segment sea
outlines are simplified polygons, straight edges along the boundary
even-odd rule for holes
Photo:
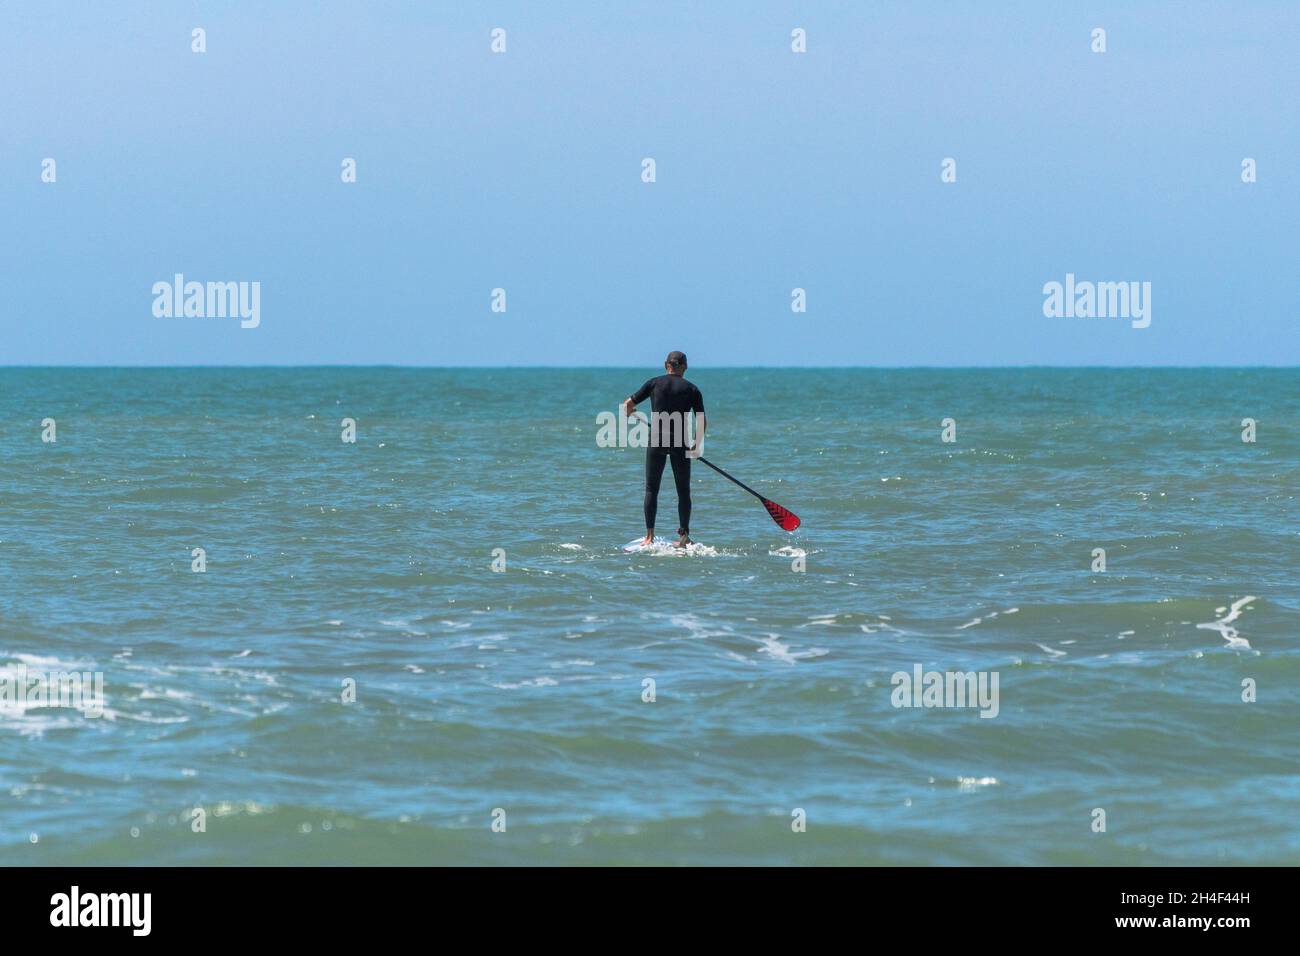
[[[1300,864],[1300,369],[690,369],[709,414],[704,456],[803,520],[797,532],[781,531],[754,497],[695,462],[691,549],[621,550],[641,534],[645,451],[601,439],[601,419],[657,369],[309,368],[0,368],[0,865],[1143,865]],[[33,694],[73,673],[86,676],[80,698]],[[674,485],[664,476],[658,533],[675,529]]]

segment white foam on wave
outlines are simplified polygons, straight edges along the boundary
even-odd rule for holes
[[[535,687],[558,686],[558,681],[548,677],[539,677],[532,680],[526,680],[515,683],[497,683],[492,685],[498,689],[509,690],[531,687]]]
[[[158,716],[146,713],[125,713],[105,708],[104,718],[111,720],[120,719],[155,725],[178,724],[189,722],[190,718],[184,715],[166,716]],[[259,716],[258,713],[231,708],[227,712],[250,717]]]
[[[1232,603],[1227,615],[1212,622],[1200,623],[1195,626],[1199,629],[1217,630],[1229,648],[1251,649],[1249,642],[1241,636],[1232,623],[1240,617],[1245,607],[1258,598],[1254,596],[1246,596]],[[1221,614],[1225,608],[1217,608],[1215,614]]]
[[[75,712],[39,710],[29,713],[25,710],[20,714],[15,711],[0,711],[0,730],[13,732],[23,737],[42,737],[50,730],[69,730],[97,725],[101,721],[113,721],[120,715],[107,706],[100,717],[90,720]]]
[[[191,692],[170,688],[164,688],[159,691],[143,688],[137,696],[137,700],[170,700],[191,701],[195,700],[195,695]]]
[[[962,792],[972,792],[981,787],[996,786],[1000,783],[998,779],[994,777],[959,777],[957,780],[959,788]]]
[[[669,624],[688,632],[683,636],[674,636],[674,640],[704,640],[718,638],[747,641],[757,645],[756,653],[767,655],[774,660],[790,664],[827,655],[830,650],[813,646],[804,650],[792,650],[791,645],[782,641],[778,635],[770,633],[760,637],[739,633],[728,624],[707,622],[688,612],[669,616]],[[751,665],[757,663],[755,659],[725,648],[722,655],[731,659]],[[655,642],[644,646],[649,647],[662,642]]]
[[[884,616],[879,616],[879,622],[872,624],[860,624],[859,627],[862,632],[868,634],[873,634],[886,631],[902,634],[907,632],[889,623],[890,619]]]
[[[830,652],[826,649],[813,647],[805,651],[790,651],[790,645],[782,642],[777,635],[769,634],[759,640],[761,645],[757,649],[757,653],[767,653],[775,660],[794,665],[800,660],[824,656]]]
[[[722,636],[734,636],[734,632],[730,628],[725,626],[721,629],[709,626],[693,614],[687,613],[669,616],[669,622],[672,626],[682,628],[688,632],[686,636],[687,639],[703,639]]]
[[[628,553],[656,556],[682,556],[705,557],[717,556],[719,552],[714,548],[694,541],[683,548],[677,548],[673,542],[666,539],[656,537],[651,545],[639,547]]]
[[[784,557],[807,557],[807,552],[803,549],[787,545],[768,552],[769,556]]]
[[[120,714],[100,700],[99,717],[89,717],[73,707],[57,706],[48,701],[38,701],[24,697],[21,701],[6,699],[0,704],[0,728],[17,731],[21,735],[40,735],[50,729],[65,729],[94,723],[98,720],[114,720]],[[95,672],[96,666],[86,661],[66,661],[57,657],[24,653],[3,653],[0,658],[11,658],[7,661],[0,661],[0,680],[12,685],[39,675],[65,674]]]
[[[82,661],[64,661],[59,658],[25,653],[17,653],[5,656],[11,656],[21,664],[32,670],[47,671],[79,671],[91,669],[90,665]]]
[[[799,627],[814,626],[837,626],[839,623],[839,614],[819,614],[809,618],[807,623]]]
[[[976,616],[971,620],[961,625],[956,626],[955,629],[960,630],[968,628],[996,618],[1000,615],[1009,615],[1019,613],[1020,607],[1013,607],[1000,611],[993,611],[981,616]]]

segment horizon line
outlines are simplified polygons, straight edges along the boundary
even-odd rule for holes
[[[0,364],[0,370],[171,370],[176,369],[251,370],[360,369],[525,371],[529,370],[633,370],[659,367],[653,364],[641,365],[568,365],[548,364],[526,365],[427,365],[395,363],[344,364],[340,363],[306,364]],[[1086,364],[1054,365],[1025,363],[1012,365],[846,365],[704,365],[695,369],[724,370],[866,370],[889,371],[924,370],[965,371],[1034,370],[1262,370],[1286,370],[1300,368],[1298,364],[1214,364],[1108,365]]]

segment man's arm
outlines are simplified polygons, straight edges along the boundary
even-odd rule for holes
[[[653,379],[643,384],[635,393],[624,400],[623,405],[624,417],[630,417],[636,405],[643,401],[650,395],[653,388]]]
[[[693,445],[687,449],[687,457],[697,458],[702,455],[703,445],[706,428],[706,416],[701,393],[696,388],[692,409],[695,421],[695,439]]]

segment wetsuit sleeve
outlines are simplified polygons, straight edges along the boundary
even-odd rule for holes
[[[702,394],[697,387],[694,392],[693,401],[691,410],[698,414],[704,414],[705,412],[702,396]]]
[[[630,397],[634,404],[638,404],[651,395],[653,388],[654,380],[652,379],[646,382],[634,393]]]

